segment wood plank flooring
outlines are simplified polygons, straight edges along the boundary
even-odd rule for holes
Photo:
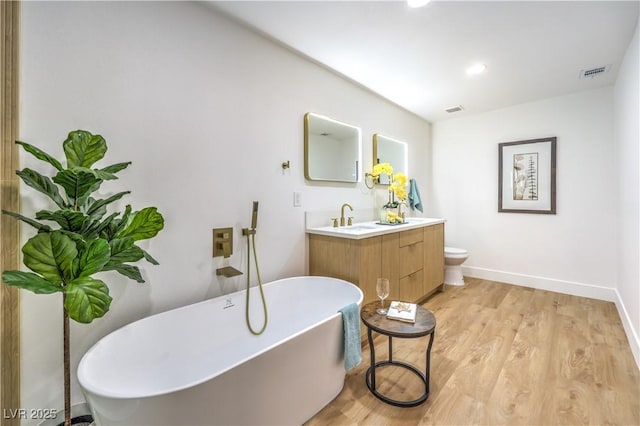
[[[463,287],[447,286],[445,292],[437,293],[423,304],[435,314],[437,323],[431,361],[431,394],[425,404],[412,408],[398,408],[379,401],[367,390],[363,375],[370,364],[368,347],[363,347],[363,364],[348,373],[344,388],[338,397],[305,424],[310,425],[535,425],[640,425],[640,372],[634,360],[614,303],[465,277],[466,283]],[[409,400],[416,398],[423,389],[417,377],[404,369],[385,367],[377,375],[378,389],[392,398]],[[415,339],[394,339],[394,359],[407,361],[424,369],[424,352],[428,338]],[[387,339],[380,335],[375,341],[377,360],[387,357]]]

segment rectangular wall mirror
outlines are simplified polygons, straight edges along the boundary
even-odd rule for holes
[[[384,163],[389,163],[393,168],[394,174],[398,173],[402,173],[408,176],[408,147],[407,143],[377,133],[373,135],[373,164]],[[389,179],[387,175],[380,175],[378,183],[389,185]]]
[[[307,113],[304,117],[304,134],[305,178],[310,180],[346,182],[356,182],[360,181],[361,149],[361,131],[359,127],[338,121],[331,118],[313,113]]]

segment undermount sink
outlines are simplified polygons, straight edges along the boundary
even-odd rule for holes
[[[377,228],[382,225],[377,225],[373,224],[371,225],[359,224],[355,224],[357,225],[348,226],[340,228],[344,231],[357,231],[373,229],[377,229]]]
[[[374,221],[357,223],[350,226],[335,227],[329,226],[310,228],[306,230],[307,233],[356,239],[366,238],[395,232],[403,230],[422,227],[444,222],[444,219],[419,218],[418,217],[407,218],[405,222],[401,224],[382,224]]]
[[[377,225],[373,223],[361,223],[357,224],[338,227],[326,226],[328,227],[313,228],[331,232],[340,233],[360,233],[367,232],[378,229],[381,225]]]

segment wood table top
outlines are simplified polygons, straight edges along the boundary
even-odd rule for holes
[[[421,337],[433,333],[436,325],[436,319],[432,312],[419,305],[416,306],[416,319],[415,323],[410,323],[391,319],[387,319],[386,315],[377,314],[376,310],[380,307],[380,302],[377,301],[364,305],[361,309],[360,317],[366,326],[379,333],[394,337],[406,338]],[[385,305],[389,307],[389,302]]]

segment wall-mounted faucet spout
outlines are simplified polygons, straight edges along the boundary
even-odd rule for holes
[[[242,272],[230,266],[220,268],[216,269],[216,275],[219,276],[223,276],[227,278],[230,278],[242,274]]]
[[[345,207],[349,207],[350,210],[353,211],[353,207],[348,203],[346,203],[341,206],[341,213],[340,222],[340,226],[345,226],[345,220],[344,211]]]

